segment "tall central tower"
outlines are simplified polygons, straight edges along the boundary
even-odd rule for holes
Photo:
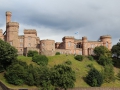
[[[19,23],[15,22],[11,22],[11,19],[12,13],[8,11],[7,13],[6,11],[6,41],[12,45],[13,46],[17,48],[18,46],[18,35]]]

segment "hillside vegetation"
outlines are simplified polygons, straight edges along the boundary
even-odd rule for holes
[[[85,56],[83,61],[79,61],[75,60],[73,55],[67,55],[69,56],[63,55],[57,55],[53,56],[48,56],[49,61],[48,63],[48,67],[53,67],[55,65],[61,64],[65,64],[66,61],[71,61],[72,64],[68,66],[73,67],[71,68],[75,71],[76,77],[75,87],[91,87],[84,81],[87,74],[90,68],[88,67],[91,65],[93,65],[98,71],[102,71],[103,67],[104,66],[99,65],[95,60],[90,61],[92,60],[90,60],[86,57]],[[22,61],[27,62],[27,64],[32,64],[36,66],[38,66],[37,64],[33,62],[31,57],[18,56],[18,59]],[[120,81],[116,79],[115,82],[106,83],[102,84],[102,87],[119,87],[120,85]],[[0,76],[0,80],[8,86],[13,88],[17,88],[21,87],[28,88],[29,86],[24,85],[20,86],[16,86],[8,84],[3,76],[3,73],[1,73]],[[119,69],[118,68],[114,68],[115,73],[118,73]],[[31,88],[35,88],[37,87],[33,87]]]

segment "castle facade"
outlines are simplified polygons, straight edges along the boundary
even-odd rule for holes
[[[0,39],[1,39],[9,43],[13,46],[18,50],[18,54],[21,55],[27,55],[27,52],[30,50],[35,50],[39,52],[40,54],[50,56],[55,55],[56,52],[60,52],[62,54],[69,54],[86,55],[90,55],[94,54],[93,51],[93,49],[97,46],[106,46],[110,51],[111,47],[111,36],[108,35],[100,36],[100,39],[97,41],[90,41],[86,38],[88,37],[82,37],[82,39],[76,39],[72,36],[66,36],[62,38],[62,42],[56,42],[56,44],[54,40],[44,39],[46,40],[40,40],[40,39],[37,35],[37,31],[34,29],[24,29],[24,35],[19,35],[19,23],[17,22],[11,22],[11,19],[12,13],[8,11],[7,13],[6,11],[6,29],[4,33],[2,29],[0,29]]]

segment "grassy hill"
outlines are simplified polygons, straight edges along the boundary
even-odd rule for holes
[[[55,65],[59,64],[63,64],[67,61],[69,60],[73,63],[69,66],[74,70],[76,74],[76,78],[75,87],[89,87],[88,83],[87,85],[86,82],[84,80],[85,76],[86,78],[87,73],[89,70],[89,69],[88,65],[92,64],[97,70],[101,71],[103,68],[102,66],[98,64],[95,60],[91,61],[87,58],[85,57],[83,61],[79,61],[75,60],[73,55],[67,55],[69,56],[63,55],[57,55],[55,56],[48,56],[49,61],[48,66],[49,67],[53,67]],[[120,87],[120,81],[116,79],[116,81],[114,82],[109,83],[105,83],[101,86],[104,87]],[[32,64],[36,66],[37,66],[37,64],[33,62],[32,63],[32,58],[30,57],[18,56],[18,59],[22,61],[29,63],[27,64]],[[11,85],[7,83],[6,82],[3,76],[3,73],[1,73],[0,76],[0,80],[4,83],[10,87],[14,88],[16,87],[21,87],[20,86],[16,86],[14,87],[14,85]],[[116,73],[120,70],[118,68],[114,68],[115,73]],[[24,85],[22,87],[23,87],[28,88],[28,86]],[[34,86],[33,88],[35,88]]]

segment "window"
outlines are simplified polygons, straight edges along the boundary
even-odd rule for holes
[[[23,39],[20,39],[20,42],[23,42]]]
[[[31,44],[31,43],[29,43],[28,45],[30,48]]]
[[[71,42],[69,40],[68,45],[69,48],[71,46]]]
[[[23,44],[20,44],[20,47],[23,47]]]
[[[106,42],[106,46],[108,49],[108,42]]]
[[[29,35],[28,40],[31,40],[31,37]]]
[[[10,44],[11,45],[13,45],[11,41]]]

